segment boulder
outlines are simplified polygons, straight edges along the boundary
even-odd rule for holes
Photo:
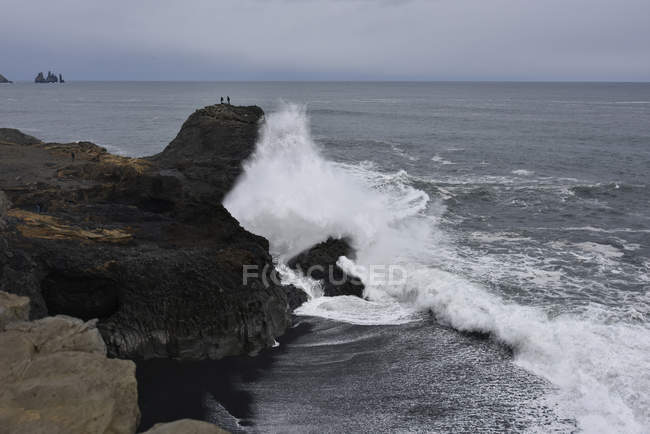
[[[0,291],[0,331],[3,331],[8,324],[20,321],[27,321],[29,318],[29,299],[26,297],[22,297],[2,291]]]
[[[292,269],[301,271],[304,274],[316,280],[322,281],[324,294],[326,296],[353,295],[359,297],[363,296],[364,285],[358,277],[349,275],[342,270],[337,264],[339,257],[345,256],[351,259],[355,259],[355,253],[348,240],[344,238],[337,239],[330,237],[325,241],[316,245],[311,248],[304,251],[288,261],[287,265]]]
[[[253,152],[262,113],[260,108],[219,105],[198,110],[188,118],[175,140],[162,153],[150,158],[129,158],[112,155],[93,143],[35,143],[24,147],[25,135],[0,131],[0,178],[0,187],[14,204],[5,217],[7,228],[0,233],[0,245],[4,244],[5,254],[0,253],[0,289],[31,298],[31,319],[62,313],[84,319],[99,318],[97,326],[105,340],[110,356],[124,358],[151,358],[202,359],[254,353],[273,345],[291,322],[286,289],[273,279],[274,267],[267,240],[244,230],[220,202],[241,171],[241,162]],[[244,265],[257,267],[259,274],[243,280]]]
[[[168,423],[163,423],[157,424],[143,434],[225,434],[228,432],[213,424],[201,421],[186,419],[182,419],[180,420]]]
[[[106,358],[106,348],[93,320],[85,323],[78,319],[58,316],[46,318],[33,322],[10,323],[0,337],[0,378],[0,432],[57,433],[93,433],[97,432],[134,433],[139,421],[139,412],[137,404],[137,386],[135,378],[135,364],[129,361]]]
[[[292,312],[299,307],[304,303],[308,301],[309,297],[303,290],[293,285],[286,285],[285,289],[287,297],[289,309]]]

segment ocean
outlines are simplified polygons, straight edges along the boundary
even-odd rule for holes
[[[613,432],[642,433],[650,430],[650,83],[290,83],[73,82],[62,85],[13,84],[0,86],[0,127],[14,127],[47,141],[90,140],[124,156],[145,156],[162,151],[192,111],[229,95],[234,105],[260,105],[267,114],[256,152],[224,204],[245,228],[268,238],[284,280],[301,284],[313,298],[299,309],[296,325],[275,349],[233,366],[217,362],[170,365],[140,377],[143,425],[190,416],[216,422],[236,432]],[[341,264],[360,273],[398,267],[400,279],[376,279],[366,274],[366,299],[320,296],[318,286],[292,273],[283,264],[289,257],[330,235],[351,237],[358,258]]]

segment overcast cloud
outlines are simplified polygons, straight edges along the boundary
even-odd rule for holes
[[[70,79],[105,80],[320,80],[398,79],[413,80],[583,80],[650,81],[650,0],[182,0],[102,0],[0,0],[0,73],[17,80],[33,79],[37,71],[53,69]]]

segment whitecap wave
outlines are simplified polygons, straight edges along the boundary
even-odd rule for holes
[[[434,162],[444,165],[454,165],[455,163],[451,161],[445,159],[440,156],[441,155],[436,154],[430,159]]]
[[[436,226],[445,207],[432,201],[427,194],[412,187],[406,171],[389,174],[376,172],[370,164],[349,165],[335,164],[324,159],[310,135],[308,119],[302,107],[291,105],[267,117],[255,155],[245,166],[245,173],[223,204],[248,229],[269,238],[274,252],[281,260],[329,236],[350,236],[358,252],[356,265],[395,264],[405,267],[407,278],[398,284],[366,284],[365,300],[353,297],[322,297],[305,281],[312,298],[297,310],[298,314],[313,315],[360,324],[382,324],[412,321],[424,312],[432,312],[438,321],[461,331],[485,333],[513,349],[515,363],[548,380],[556,391],[548,397],[561,418],[575,419],[585,432],[645,432],[650,424],[650,372],[647,354],[650,354],[650,330],[645,322],[623,322],[602,311],[596,314],[590,309],[558,315],[540,306],[526,306],[512,302],[461,275],[443,269],[450,254],[448,235]],[[584,249],[614,259],[618,253],[600,246],[584,245]],[[538,285],[552,284],[563,277],[556,273],[541,276]]]

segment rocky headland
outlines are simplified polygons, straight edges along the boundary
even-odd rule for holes
[[[273,269],[267,240],[245,231],[220,203],[241,172],[241,162],[253,152],[263,111],[257,107],[238,107],[218,105],[198,110],[187,119],[177,137],[161,154],[145,159],[118,157],[91,143],[43,143],[16,130],[0,129],[0,186],[14,206],[5,215],[6,227],[0,240],[4,251],[0,256],[0,289],[30,298],[32,320],[61,313],[86,320],[98,318],[98,327],[107,345],[109,355],[122,358],[171,357],[181,359],[219,358],[233,354],[254,353],[273,344],[290,323],[286,289],[268,275],[242,281],[242,266],[256,265],[270,275]]]
[[[12,83],[12,81],[8,80],[6,77],[1,74],[0,75],[0,84],[3,83]]]
[[[0,364],[5,375],[0,381],[0,422],[38,432],[45,422],[56,419],[62,428],[48,432],[134,432],[139,416],[133,363],[123,359],[142,360],[160,358],[193,361],[254,354],[273,346],[291,323],[291,311],[308,299],[299,288],[279,284],[267,240],[242,228],[221,203],[243,170],[242,163],[253,153],[264,114],[260,108],[216,105],[197,110],[186,120],[176,138],[158,155],[139,159],[117,156],[90,142],[47,143],[14,129],[0,129],[0,292],[0,345],[0,349],[15,348],[17,352],[3,352]],[[346,240],[329,240],[300,255],[292,264],[295,269],[315,264],[335,264],[340,255],[354,256]],[[363,288],[336,266],[336,277],[342,277],[343,284],[326,284],[326,295],[352,294],[361,296]],[[64,406],[86,408],[93,422],[69,418]],[[265,271],[244,281],[243,270],[248,264]],[[194,421],[178,421],[177,426],[190,424],[198,433],[207,428]],[[177,432],[174,427],[157,426],[153,432]]]

